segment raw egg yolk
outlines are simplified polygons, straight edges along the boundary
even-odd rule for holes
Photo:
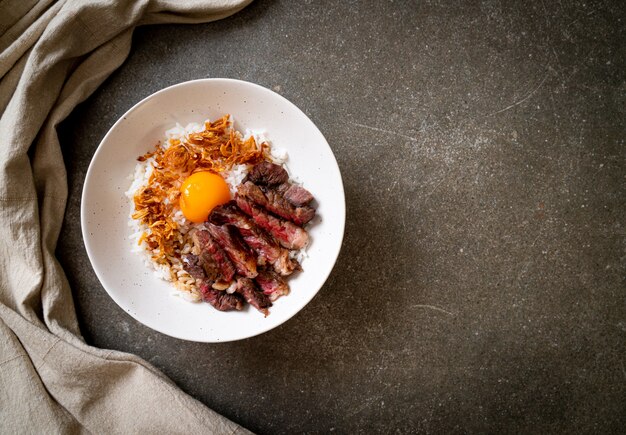
[[[181,187],[180,204],[181,211],[188,220],[197,223],[201,223],[206,221],[211,210],[217,206],[226,203],[231,199],[228,185],[220,175],[209,172],[197,172],[188,177],[183,183]]]

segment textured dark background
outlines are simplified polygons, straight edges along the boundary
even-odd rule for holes
[[[264,1],[258,1],[230,19],[204,25],[165,25],[138,29],[128,61],[60,127],[60,132],[69,173],[70,197],[58,254],[72,284],[84,336],[90,344],[139,354],[167,374],[185,391],[240,424],[258,433],[487,432],[618,432],[626,426],[626,307],[625,282],[626,150],[625,3],[621,1],[446,1]],[[212,345],[185,342],[159,334],[134,321],[109,298],[92,271],[81,240],[79,202],[86,169],[98,143],[117,118],[139,100],[168,85],[202,77],[232,77],[255,82],[279,92],[302,109],[318,125],[330,143],[343,174],[347,204],[347,222],[343,249],[331,277],[317,296],[300,314],[271,332],[244,341]]]

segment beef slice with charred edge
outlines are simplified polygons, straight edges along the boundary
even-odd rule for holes
[[[250,217],[240,210],[235,201],[230,201],[229,203],[215,207],[209,216],[209,221],[214,224],[218,225],[231,224],[236,227],[245,242],[267,262],[273,266],[277,272],[284,276],[289,275],[295,270],[299,269],[299,265],[297,261],[289,257],[289,251],[281,246],[267,233],[256,224]]]
[[[239,277],[236,284],[235,291],[243,296],[248,303],[267,316],[268,314],[268,308],[272,306],[272,303],[267,295],[260,291],[255,283],[248,278]]]
[[[200,285],[200,290],[204,301],[210,303],[215,308],[220,311],[240,310],[243,308],[244,302],[241,296],[235,293],[231,294],[224,291],[220,291],[213,289],[209,283],[207,282]]]
[[[207,274],[214,271],[215,266],[224,281],[231,281],[236,273],[235,267],[231,262],[225,251],[221,247],[211,236],[209,232],[205,230],[198,230],[192,236],[192,240],[201,253],[199,258]],[[212,279],[216,280],[221,277],[217,276]],[[208,266],[211,266],[210,270]]]
[[[281,249],[281,253],[276,261],[272,263],[273,268],[277,271],[280,275],[285,276],[291,275],[294,271],[298,271],[302,270],[300,263],[294,258],[290,258],[289,250],[285,249]]]
[[[216,262],[208,252],[202,251],[199,255],[187,254],[183,256],[183,267],[193,278],[200,279],[206,278],[213,282],[217,280],[221,277],[221,272]]]
[[[303,228],[299,227],[293,223],[276,217],[271,215],[266,211],[238,193],[235,198],[238,206],[243,212],[250,216],[259,227],[268,232],[284,247],[288,249],[299,250],[305,247],[308,243],[308,234]]]
[[[288,174],[283,167],[264,160],[263,162],[256,164],[249,172],[246,178],[256,184],[271,186],[282,184],[288,181]]]
[[[200,257],[192,254],[186,254],[182,256],[183,266],[184,270],[188,272],[193,278],[198,279],[205,279],[206,275],[204,269],[200,263]]]
[[[266,233],[255,224],[250,217],[245,214],[239,209],[234,201],[228,202],[230,203],[215,207],[209,216],[209,222],[218,225],[230,224],[236,227],[244,240],[248,245],[266,259],[268,262],[273,263],[279,257],[281,249],[275,241]]]
[[[310,205],[314,198],[312,194],[309,191],[302,187],[297,185],[291,184],[287,182],[276,186],[276,191],[283,195],[285,199],[295,206],[300,207]]]
[[[302,206],[295,206],[289,201],[276,189],[269,187],[263,187],[261,189],[267,199],[267,205],[264,206],[270,211],[301,226],[309,222],[314,217],[316,212],[314,208],[308,205]]]
[[[272,270],[260,270],[255,280],[255,281],[261,289],[264,294],[268,296],[271,301],[275,301],[278,297],[289,294],[289,286],[282,277]]]
[[[293,205],[301,207],[310,204],[314,198],[310,192],[300,186],[291,184],[288,180],[288,175],[285,169],[281,166],[270,162],[265,161],[254,166],[250,171],[244,182],[251,181],[260,186],[266,186],[273,187]]]
[[[283,218],[291,221],[300,226],[304,225],[314,217],[315,213],[315,209],[309,206],[297,207],[292,204],[283,197],[279,192],[272,188],[265,186],[260,186],[248,181],[237,187],[238,194],[247,198],[256,204]]]
[[[248,278],[253,278],[257,275],[256,260],[255,256],[248,246],[244,242],[233,226],[229,224],[219,226],[206,221],[204,225],[209,233],[224,250],[234,265],[238,274]]]

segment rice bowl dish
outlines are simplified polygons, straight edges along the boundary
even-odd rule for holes
[[[85,177],[81,198],[81,229],[86,252],[102,288],[93,290],[105,292],[129,316],[152,329],[176,338],[200,342],[223,342],[244,339],[272,330],[294,316],[314,298],[328,277],[340,251],[345,224],[345,200],[340,171],[331,149],[320,130],[300,109],[279,94],[256,84],[232,79],[200,79],[170,86],[146,97],[120,116],[101,141],[94,154]],[[185,296],[169,282],[156,277],[153,269],[146,267],[144,254],[130,252],[135,246],[129,239],[132,229],[128,226],[129,198],[124,194],[133,182],[127,178],[135,170],[136,158],[164,139],[164,132],[179,124],[185,126],[191,122],[202,123],[206,118],[216,119],[227,113],[236,115],[236,127],[241,131],[265,132],[272,146],[272,154],[281,149],[288,152],[287,164],[290,177],[315,194],[317,205],[317,216],[308,228],[311,239],[303,265],[303,271],[289,277],[290,295],[278,300],[267,317],[258,314],[252,307],[240,311],[220,312],[206,303],[191,303],[182,297],[172,297],[173,293]]]
[[[310,204],[313,198],[288,172],[286,151],[273,149],[262,131],[247,131],[243,134],[236,130],[229,114],[220,119],[212,122],[207,119],[203,124],[190,123],[183,127],[180,123],[165,131],[163,139],[150,151],[139,157],[133,173],[129,175],[130,187],[125,193],[130,205],[129,219],[131,252],[141,255],[146,266],[154,271],[155,276],[172,284],[175,290],[172,294],[193,302],[208,301],[221,310],[233,309],[234,305],[219,304],[206,295],[209,289],[215,299],[233,298],[232,294],[239,290],[236,283],[248,288],[247,292],[254,300],[249,302],[267,315],[269,306],[280,296],[288,294],[289,290],[281,275],[289,275],[300,268],[306,256],[306,244],[296,247],[282,244],[291,249],[280,248],[284,257],[279,268],[274,263],[267,265],[264,249],[256,249],[255,239],[245,239],[258,253],[257,263],[263,275],[253,281],[241,283],[230,276],[225,280],[212,279],[209,287],[203,285],[212,266],[201,265],[202,242],[198,242],[199,233],[206,233],[202,237],[212,237],[205,231],[209,214],[195,221],[186,214],[181,194],[185,179],[209,169],[224,178],[230,194],[225,200],[237,197],[244,191],[243,184],[258,187],[250,181],[250,169],[267,165],[264,170],[276,171],[284,184],[281,192],[277,192],[261,179],[268,174],[257,175],[255,181],[261,185],[258,191],[278,197],[279,207],[283,202],[288,208],[287,213],[280,217],[281,207],[275,210],[267,203],[269,217],[280,221],[282,217],[291,219],[290,211],[305,207],[313,213],[306,223],[314,216],[314,209]],[[249,219],[245,226],[254,226],[255,233],[266,245],[271,236]],[[226,245],[224,253],[236,266],[238,258],[232,256]],[[207,142],[213,145],[212,159],[204,146]],[[199,268],[193,269],[194,264],[203,266],[205,273]],[[286,200],[295,196],[295,202],[291,204]],[[258,204],[251,203],[240,207],[253,207]],[[216,292],[225,290],[231,297]],[[294,225],[287,220],[281,226]],[[255,279],[259,272],[248,277]],[[268,301],[259,301],[267,295]],[[269,286],[267,279],[274,281]],[[282,286],[279,292],[276,285]],[[223,212],[222,201],[219,205]],[[251,217],[255,214],[248,210]],[[230,204],[237,209],[237,204]]]

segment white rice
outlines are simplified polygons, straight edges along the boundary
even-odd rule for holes
[[[196,280],[185,271],[180,258],[184,254],[193,253],[193,245],[185,242],[181,251],[174,257],[169,257],[173,267],[159,264],[152,260],[153,255],[160,254],[158,249],[152,250],[144,240],[140,245],[138,242],[144,232],[149,234],[150,230],[146,224],[132,218],[135,211],[133,198],[138,191],[148,185],[150,177],[154,169],[155,158],[151,157],[136,164],[134,171],[128,177],[131,182],[130,187],[125,193],[130,205],[128,223],[130,230],[129,240],[131,247],[131,251],[141,256],[147,267],[153,270],[155,276],[171,283],[178,291],[171,293],[193,302],[201,301],[201,295],[196,284]],[[165,131],[165,136],[162,142],[163,148],[167,149],[170,145],[170,140],[179,140],[184,141],[190,134],[204,131],[204,124],[191,123],[184,127],[178,122],[175,126]],[[231,194],[235,194],[237,186],[241,183],[247,174],[249,169],[248,164],[235,165],[231,170],[221,173],[229,187]],[[203,224],[196,224],[187,220],[181,211],[177,210],[171,218],[179,225],[180,241],[184,241],[183,236],[189,233]],[[283,166],[290,176],[291,181],[300,184],[290,171],[286,163],[289,155],[285,149],[272,148],[270,155],[272,161]],[[244,139],[253,136],[257,143],[269,142],[264,131],[246,129]],[[307,256],[305,249],[298,251],[291,251],[289,255],[301,264]]]

